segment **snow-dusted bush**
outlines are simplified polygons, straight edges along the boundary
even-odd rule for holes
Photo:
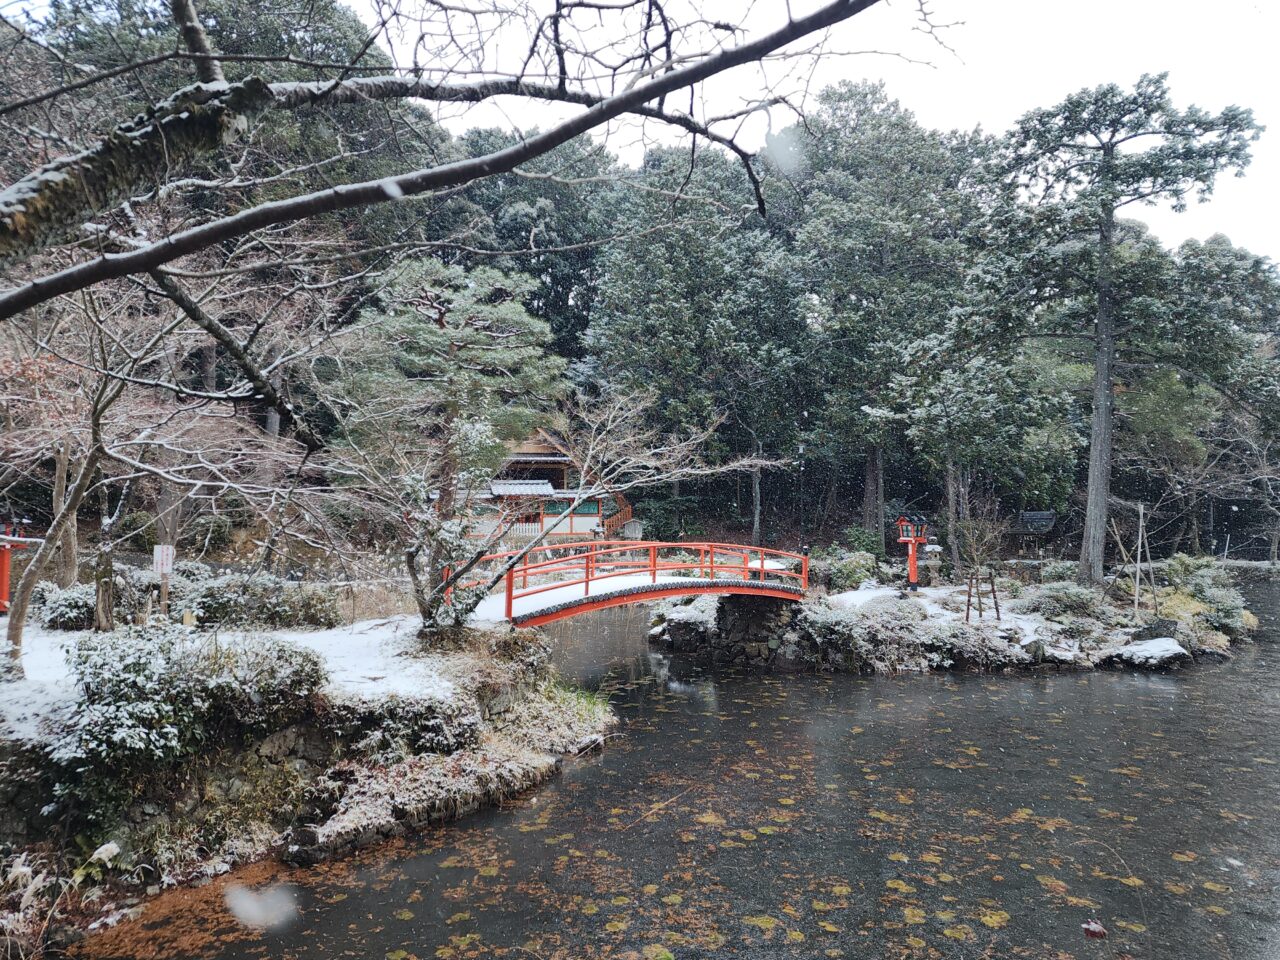
[[[181,627],[153,625],[82,637],[68,652],[80,700],[48,750],[58,772],[54,790],[60,811],[77,823],[92,827],[110,824],[131,801],[143,795],[177,764],[208,748],[242,742],[245,738],[267,732],[304,714],[312,706],[311,699],[327,678],[316,655],[274,639],[220,646]]]
[[[1204,574],[1219,581],[1218,585],[1230,586],[1230,582],[1226,577],[1225,571],[1215,566],[1214,557],[1195,557],[1177,552],[1170,558],[1165,567],[1165,575],[1172,587],[1192,593],[1190,589],[1192,579]]]
[[[85,637],[69,651],[69,659],[81,698],[67,725],[50,749],[50,756],[61,772],[54,791],[65,812],[90,823],[107,823],[143,784],[148,776],[194,749],[201,735],[200,719],[206,706],[196,668],[196,647],[187,631],[176,628],[128,628],[116,632]]]
[[[233,645],[207,646],[201,666],[209,696],[210,720],[222,726],[237,726],[252,734],[264,734],[295,722],[310,711],[312,698],[319,693],[327,678],[322,659],[315,652],[275,638],[247,637]]]
[[[191,560],[175,560],[173,567],[173,577],[193,585],[198,582],[212,578],[215,574],[210,566],[199,561]]]
[[[64,589],[51,582],[43,582],[37,586],[36,611],[40,623],[47,628],[58,630],[84,630],[93,627],[96,601],[94,584],[76,584]]]
[[[229,517],[216,514],[202,514],[193,520],[183,535],[183,542],[198,552],[222,550],[230,544],[234,525]]]
[[[1065,560],[1046,561],[1041,568],[1041,579],[1042,583],[1070,582],[1075,580],[1078,572],[1079,566],[1077,562]]]
[[[1211,629],[1234,637],[1246,632],[1246,614],[1244,597],[1231,585],[1226,573],[1219,568],[1201,569],[1187,579],[1186,590],[1207,608],[1199,614],[1201,620]]]
[[[275,627],[310,626],[324,628],[336,626],[342,622],[337,599],[326,587],[290,583],[270,574],[245,575],[233,573],[193,582],[189,590],[182,591],[179,597],[181,607],[192,609],[201,625],[261,625]]]
[[[1175,592],[1163,601],[1171,613],[1202,628],[1232,636],[1239,636],[1249,630],[1251,617],[1246,610],[1244,598],[1235,587],[1229,572],[1210,557],[1192,557],[1177,553],[1168,562],[1165,573]]]
[[[422,697],[391,696],[372,701],[345,699],[334,704],[331,720],[338,732],[352,742],[356,753],[375,763],[395,763],[415,755],[427,753],[449,754],[479,744],[482,728],[482,717],[470,702]]]
[[[1049,582],[1027,589],[1021,597],[1009,604],[1016,613],[1037,613],[1049,619],[1063,619],[1073,617],[1082,617],[1103,621],[1107,614],[1106,605],[1101,593],[1091,588],[1071,582]]]
[[[877,570],[877,559],[872,553],[864,551],[856,551],[851,553],[841,554],[831,559],[831,590],[838,591],[857,589],[862,583],[875,577]]]

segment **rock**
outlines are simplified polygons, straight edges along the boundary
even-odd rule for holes
[[[278,763],[293,752],[299,738],[299,730],[296,725],[288,727],[270,735],[260,742],[257,749],[257,754],[268,761]]]
[[[1098,662],[1102,665],[1124,665],[1146,669],[1160,669],[1177,665],[1184,661],[1191,659],[1191,655],[1174,637],[1162,636],[1135,641],[1125,646],[1105,652]]]

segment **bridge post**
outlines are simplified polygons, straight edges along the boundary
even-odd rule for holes
[[[585,577],[584,578],[584,596],[590,596],[590,585],[593,573],[593,553],[589,551],[584,558]]]
[[[809,548],[807,544],[801,548],[802,550],[801,587],[807,591],[808,586],[809,564]]]
[[[651,582],[656,583],[657,575],[657,555],[658,547],[655,545],[649,547],[649,562],[651,577]]]
[[[505,600],[505,616],[508,621],[512,620],[513,609],[514,567],[507,570],[505,578],[505,587],[506,591]]]

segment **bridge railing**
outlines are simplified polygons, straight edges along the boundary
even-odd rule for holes
[[[750,582],[784,584],[804,590],[808,584],[808,556],[769,548],[710,542],[674,542],[613,540],[544,545],[533,549],[504,575],[505,617],[512,619],[514,601],[571,587],[582,587],[584,597],[591,596],[593,584],[628,577],[641,577],[656,585],[660,576],[688,578],[701,581],[727,579]],[[503,564],[519,554],[518,550],[486,556],[480,563]],[[463,586],[473,587],[485,582],[479,579]]]

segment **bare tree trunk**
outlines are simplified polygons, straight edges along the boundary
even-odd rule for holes
[[[1202,551],[1200,531],[1200,510],[1199,503],[1193,499],[1193,502],[1190,514],[1190,536],[1189,551],[1191,555],[1196,556],[1200,555]]]
[[[874,535],[882,553],[886,546],[884,528],[883,448],[878,444],[874,444],[868,451],[864,472],[863,526]]]
[[[761,477],[762,469],[759,465],[751,471],[752,497],[752,521],[751,544],[759,547],[761,540]],[[757,456],[761,451],[757,450]]]
[[[78,574],[78,562],[77,557],[78,543],[77,516],[74,510],[68,518],[63,534],[59,539],[54,562],[55,566],[54,579],[60,587],[65,588],[75,584]],[[56,516],[66,499],[67,481],[70,464],[71,444],[67,439],[59,444],[55,460],[55,470],[52,497],[52,510]]]
[[[56,514],[44,540],[36,551],[16,586],[9,612],[6,632],[12,675],[22,677],[21,657],[23,633],[31,599],[42,570],[49,561],[70,519],[74,515],[90,485],[92,477],[102,453],[95,426],[95,437],[76,476],[76,480]]]
[[[959,546],[958,513],[958,489],[959,485],[955,463],[948,457],[946,464],[945,482],[946,486],[946,525],[949,550],[953,566],[953,575],[958,577],[962,569]]]
[[[1113,249],[1114,211],[1105,211],[1100,233],[1095,332],[1095,366],[1086,513],[1079,564],[1078,577],[1082,582],[1099,583],[1103,577],[1112,461],[1115,345],[1115,323],[1111,272]]]
[[[179,534],[185,494],[170,483],[162,482],[157,507],[157,537],[159,544],[176,546]]]
[[[1270,564],[1274,564],[1280,563],[1280,525],[1278,525],[1272,530],[1269,555]]]
[[[217,344],[211,343],[201,348],[199,352],[199,365],[201,386],[207,392],[215,392],[217,388]]]

